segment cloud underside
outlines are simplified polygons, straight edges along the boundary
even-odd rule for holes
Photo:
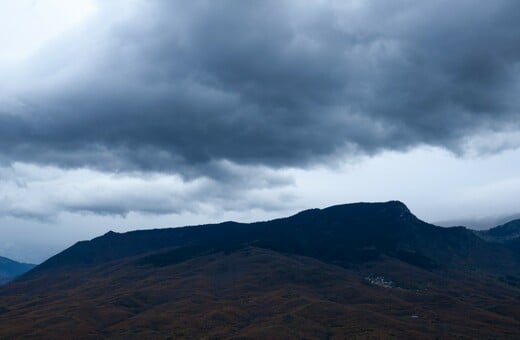
[[[439,146],[461,154],[476,146],[476,153],[518,147],[520,124],[520,43],[520,2],[514,1],[370,1],[261,1],[169,1],[131,2],[132,9],[122,10],[129,2],[100,2],[98,14],[83,27],[51,43],[0,82],[0,161],[6,166],[17,164],[36,164],[56,169],[87,168],[107,175],[114,172],[164,173],[190,181],[204,180],[250,188],[229,167],[261,167],[261,181],[270,169],[307,166],[356,155],[374,154],[387,150],[405,150],[421,145]],[[133,209],[147,211],[141,206],[98,209],[119,214]],[[97,211],[95,206],[83,210]]]
[[[438,145],[460,152],[472,136],[486,132],[516,131],[519,127],[519,116],[520,44],[520,4],[516,1],[497,1],[486,3],[467,1],[416,2],[412,1],[320,2],[265,1],[261,3],[224,1],[208,2],[153,1],[140,3],[124,18],[112,19],[115,4],[101,6],[99,17],[84,28],[47,46],[14,79],[0,114],[0,152],[6,162],[19,161],[66,166],[85,166],[115,170],[136,169],[158,171],[211,171],[210,162],[225,160],[240,164],[258,164],[271,167],[302,166],[339,154],[372,153],[388,149],[405,149],[421,144]]]

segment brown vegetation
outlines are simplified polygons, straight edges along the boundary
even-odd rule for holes
[[[82,270],[41,275],[35,278],[14,283],[2,289],[0,299],[0,337],[75,338],[279,338],[424,338],[511,338],[520,336],[520,291],[493,278],[475,273],[430,272],[392,259],[368,263],[347,269],[306,257],[282,254],[268,250],[250,247],[227,253],[217,253],[166,266],[143,265],[140,256]],[[383,276],[395,282],[395,288],[384,288],[364,280],[367,275]]]

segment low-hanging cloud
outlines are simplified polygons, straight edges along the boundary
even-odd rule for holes
[[[176,174],[130,172],[124,173],[109,173],[88,169],[62,169],[51,166],[44,167],[23,163],[16,163],[9,167],[0,167],[0,216],[7,216],[51,222],[62,213],[108,215],[124,216],[131,212],[153,215],[210,212],[215,209],[226,211],[241,211],[255,209],[272,212],[292,208],[293,198],[288,188],[293,184],[290,177],[266,168],[237,166],[224,161],[213,166],[233,176],[233,181],[218,181],[209,177],[199,177],[195,179],[187,180]]]
[[[163,1],[131,2],[131,11],[127,2],[100,2],[98,15],[82,28],[50,44],[17,70],[12,71],[0,87],[4,93],[0,98],[0,158],[4,164],[20,162],[66,167],[86,167],[110,171],[130,171],[173,172],[186,176],[230,176],[224,171],[215,171],[213,164],[224,160],[235,164],[274,167],[303,166],[332,159],[338,155],[371,154],[386,150],[402,150],[425,144],[444,147],[457,152],[464,151],[470,139],[482,133],[514,133],[520,129],[520,104],[517,94],[520,89],[520,3],[516,1],[380,1],[332,1]]]

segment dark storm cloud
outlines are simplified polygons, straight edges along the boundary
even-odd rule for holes
[[[517,98],[520,82],[520,3],[516,1],[367,1],[363,2],[221,1],[154,1],[141,4],[134,15],[111,21],[118,7],[102,8],[100,17],[85,30],[47,47],[23,73],[12,96],[18,104],[15,109],[4,108],[0,117],[0,152],[4,162],[22,161],[63,166],[86,166],[109,170],[137,169],[179,172],[188,175],[209,174],[226,177],[226,172],[214,167],[215,162],[226,160],[239,164],[259,164],[271,167],[307,165],[338,154],[371,153],[389,149],[400,150],[423,144],[443,146],[455,151],[463,150],[467,140],[483,132],[520,130],[520,104]]]

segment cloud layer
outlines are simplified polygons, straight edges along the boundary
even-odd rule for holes
[[[87,167],[110,171],[136,170],[177,172],[185,176],[221,175],[211,165],[219,161],[272,167],[303,166],[341,155],[373,153],[388,149],[401,150],[424,144],[442,146],[458,152],[464,150],[472,138],[483,133],[515,132],[519,130],[520,32],[520,4],[516,1],[431,1],[365,1],[266,1],[262,2],[224,1],[166,1],[102,2],[96,17],[82,28],[54,42],[4,80],[0,122],[0,154],[5,164],[19,161],[65,167]]]
[[[28,59],[7,65],[0,61],[0,215],[49,220],[63,212],[108,215],[202,212],[213,209],[235,211],[251,209],[288,210],[302,184],[295,184],[289,173],[321,164],[329,165],[389,151],[405,151],[421,146],[434,146],[460,154],[491,154],[520,147],[520,3],[514,0],[472,1],[351,0],[275,1],[233,1],[115,0],[97,2],[96,14],[80,26],[47,43]]]
[[[20,217],[50,222],[61,213],[112,215],[124,216],[130,212],[152,215],[190,213],[210,214],[217,208],[226,211],[235,212],[257,209],[274,212],[286,210],[291,207],[293,198],[288,190],[293,183],[290,177],[265,168],[238,166],[225,162],[217,165],[226,172],[233,175],[233,181],[218,181],[209,177],[201,177],[187,181],[175,174],[146,173],[126,173],[112,174],[86,169],[65,170],[55,167],[44,167],[22,163],[16,163],[9,167],[0,168],[0,216]]]

